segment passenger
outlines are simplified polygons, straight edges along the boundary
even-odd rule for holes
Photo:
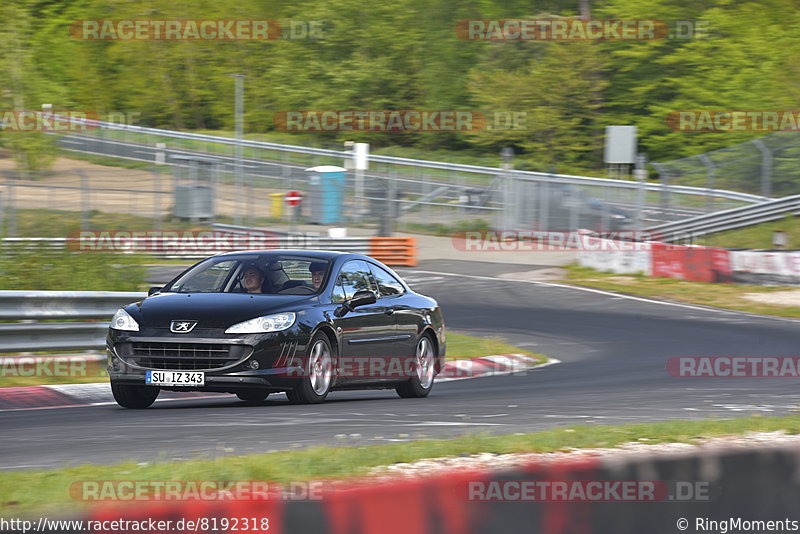
[[[309,265],[309,270],[312,275],[312,284],[315,290],[319,290],[322,284],[325,274],[327,270],[327,264],[320,262],[314,262]]]

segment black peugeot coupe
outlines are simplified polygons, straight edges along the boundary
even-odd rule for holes
[[[426,397],[445,361],[445,326],[437,301],[414,292],[392,269],[365,255],[318,251],[247,251],[216,255],[197,263],[162,288],[151,288],[147,298],[116,311],[107,336],[108,367],[113,395],[118,404],[127,408],[149,408],[161,390],[233,393],[246,402],[261,403],[271,392],[285,392],[292,403],[321,403],[330,391],[346,389],[395,389],[402,398]]]

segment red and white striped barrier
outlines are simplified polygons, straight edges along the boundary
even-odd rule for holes
[[[585,238],[594,246],[577,251],[578,264],[600,271],[622,274],[637,274],[713,283],[742,283],[760,285],[800,285],[800,251],[782,250],[736,250],[717,247],[666,244],[661,242],[629,243],[620,247],[615,242],[598,237]]]

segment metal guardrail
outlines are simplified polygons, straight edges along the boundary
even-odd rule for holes
[[[127,237],[109,241],[75,238],[2,238],[0,242],[4,254],[12,254],[19,251],[32,250],[91,250],[121,253],[134,253],[139,252],[166,259],[199,260],[216,254],[241,250],[328,250],[363,254],[371,256],[390,265],[398,265],[391,260],[400,256],[383,254],[376,240],[388,239],[377,237],[354,237],[336,238],[319,235],[279,233],[263,229],[226,225],[214,225],[220,234],[244,234],[246,238],[235,243],[223,235],[218,238],[211,237],[203,244],[198,243],[199,239],[193,239],[183,242],[180,237]],[[416,258],[416,244],[404,238],[394,239],[405,239],[402,246],[406,248],[400,265],[413,265],[408,258]]]
[[[643,187],[648,191],[717,197],[736,201],[753,203],[766,201],[768,197],[732,191],[686,186],[668,185],[657,183],[643,183],[624,180],[513,170],[515,179],[555,182],[565,184],[632,189]],[[102,121],[85,121],[88,126],[112,130],[127,131],[140,134],[220,144],[311,155],[350,159],[354,156],[351,152],[249,140],[239,140],[232,138],[119,124]],[[370,154],[370,162],[485,175],[502,175],[510,172],[500,168],[480,166]]]
[[[146,293],[136,292],[83,291],[41,291],[7,290],[0,292],[0,319],[5,320],[85,319],[109,319],[122,306],[145,297]]]
[[[14,323],[0,324],[0,353],[12,353],[32,351],[62,351],[85,350],[102,350],[106,344],[106,336],[109,324],[105,322],[89,323]]]
[[[800,194],[753,205],[740,207],[716,212],[680,221],[657,225],[646,230],[652,234],[657,235],[657,240],[665,242],[672,242],[744,227],[752,225],[782,219],[787,213],[800,214]]]
[[[260,241],[252,246],[234,247],[221,245],[201,248],[194,244],[184,244],[172,238],[131,238],[119,243],[100,247],[99,251],[122,253],[144,253],[163,259],[199,260],[216,254],[238,250],[259,249],[332,250],[365,254],[370,254],[369,238],[341,238],[337,239],[311,236],[283,236],[274,240]],[[5,254],[32,249],[57,251],[69,249],[80,250],[81,244],[79,238],[33,238],[6,238],[0,239]]]
[[[109,321],[118,308],[145,297],[146,293],[134,292],[81,291],[0,291],[0,319],[20,322],[0,323],[0,353],[9,353],[37,351],[103,350]],[[57,319],[76,322],[30,322],[34,319],[42,321]],[[96,322],[80,322],[86,319],[104,319]]]

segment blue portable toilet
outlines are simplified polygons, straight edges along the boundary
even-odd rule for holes
[[[305,169],[310,173],[308,197],[309,203],[309,221],[314,224],[337,224],[343,221],[343,207],[345,199],[346,177],[346,169],[337,166],[325,165]]]

